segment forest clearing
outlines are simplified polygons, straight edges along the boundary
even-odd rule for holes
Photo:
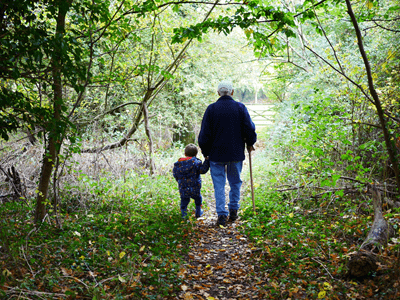
[[[396,0],[331,1],[200,1],[118,0],[114,1],[52,0],[47,1],[13,0],[0,5],[0,299],[201,299],[212,300],[247,299],[400,299],[400,64],[400,7]],[[255,123],[257,138],[250,160],[246,150],[242,173],[239,218],[220,226],[215,188],[211,171],[201,176],[204,215],[199,216],[192,199],[186,217],[182,218],[180,191],[173,175],[174,162],[185,156],[184,147],[192,143],[198,145],[207,107],[221,100],[219,86],[226,79],[233,84],[232,97]],[[204,161],[203,149],[200,145],[197,158]],[[225,186],[226,197],[230,198],[230,186]],[[242,138],[243,147],[250,139]]]

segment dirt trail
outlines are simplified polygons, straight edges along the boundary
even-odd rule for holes
[[[180,270],[179,274],[184,280],[179,297],[182,299],[207,299],[211,300],[215,299],[219,300],[232,299],[263,299],[262,287],[268,283],[268,279],[260,274],[257,266],[252,258],[253,252],[257,250],[249,243],[247,238],[239,232],[238,228],[241,224],[240,218],[234,223],[229,223],[223,228],[215,226],[217,215],[215,209],[215,201],[213,196],[203,196],[203,200],[210,209],[206,211],[202,218],[196,221],[196,236],[193,240],[188,254],[186,257],[186,262]],[[229,188],[227,184],[226,189],[226,194],[228,194]]]

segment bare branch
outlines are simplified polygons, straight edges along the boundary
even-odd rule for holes
[[[103,116],[111,113],[126,106],[131,105],[140,105],[143,103],[137,102],[126,102],[128,103],[124,103],[105,112],[95,117],[93,120],[97,120],[98,118],[103,117]]]

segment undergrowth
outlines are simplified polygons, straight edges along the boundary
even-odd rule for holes
[[[125,177],[125,181],[114,181],[110,178],[102,177],[101,186],[97,185],[98,190],[95,200],[66,198],[61,200],[58,219],[62,225],[57,227],[55,216],[49,216],[37,231],[32,223],[33,201],[26,204],[19,202],[6,203],[0,206],[0,259],[0,296],[7,299],[16,299],[22,296],[31,299],[50,299],[67,297],[71,299],[121,299],[125,297],[132,299],[161,299],[174,298],[181,279],[177,276],[182,255],[186,253],[191,235],[192,221],[181,222],[179,206],[179,194],[172,174],[167,174],[152,176],[144,174]],[[72,195],[78,197],[75,191]]]
[[[398,299],[400,295],[400,282],[398,276],[400,242],[396,237],[391,239],[387,247],[382,249],[377,255],[382,262],[377,271],[364,278],[352,278],[347,275],[347,265],[350,254],[358,250],[365,239],[373,222],[373,213],[372,202],[364,195],[365,191],[361,189],[358,194],[340,197],[335,194],[320,198],[306,197],[302,194],[299,198],[297,189],[287,189],[287,182],[296,181],[295,174],[287,170],[293,167],[289,164],[276,164],[270,148],[258,153],[253,164],[260,167],[253,168],[255,195],[256,213],[253,212],[250,188],[248,184],[244,192],[241,230],[250,237],[253,245],[253,263],[259,266],[269,280],[269,284],[260,288],[260,294],[267,299]],[[399,210],[391,210],[384,206],[384,216],[394,228],[398,237],[400,214]]]

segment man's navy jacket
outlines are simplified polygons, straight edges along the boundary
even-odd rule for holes
[[[201,128],[198,139],[198,142],[204,156],[205,157],[209,156],[209,161],[220,162],[243,161],[245,158],[245,146],[253,146],[257,139],[257,135],[255,131],[255,126],[252,121],[245,105],[234,100],[229,96],[222,96],[214,103],[208,106],[203,117]]]

